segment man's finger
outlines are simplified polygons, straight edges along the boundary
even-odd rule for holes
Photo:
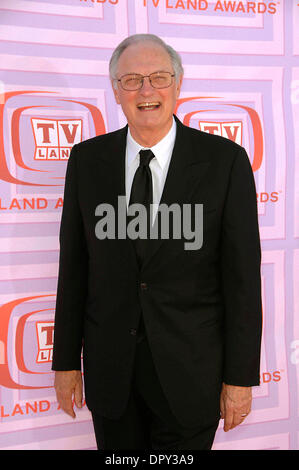
[[[63,411],[67,414],[73,418],[77,417],[76,416],[76,415],[72,406],[70,406],[72,407],[68,406],[64,408],[63,407]]]
[[[229,429],[228,430],[234,429],[234,428],[242,423],[249,413],[250,412],[239,413],[241,412],[233,412],[233,418]]]
[[[243,422],[244,418],[245,417],[243,417],[239,414],[238,413],[234,413],[234,416],[233,421],[231,427],[232,430],[234,428]]]
[[[233,422],[234,415],[233,410],[229,409],[226,408],[224,416],[224,431],[226,432],[230,430]]]
[[[224,419],[225,413],[224,401],[221,393],[220,400],[220,415],[221,419]]]
[[[66,403],[61,403],[61,408],[64,409],[62,410],[73,418],[77,417],[76,416],[75,412],[74,412],[72,400],[69,403],[69,401]]]
[[[78,408],[82,408],[83,393],[82,392],[82,382],[78,382],[75,387],[74,395],[74,399],[75,403]]]
[[[80,409],[82,406],[82,381],[81,372],[78,370],[74,370],[70,371],[56,371],[54,385],[58,402],[63,411],[70,415],[74,419],[76,416],[73,405],[73,399],[77,405]]]
[[[57,400],[62,410],[69,415],[74,418],[76,417],[76,415],[73,408],[72,394],[61,393],[57,392]]]

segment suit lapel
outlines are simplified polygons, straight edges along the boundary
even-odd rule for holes
[[[102,172],[102,164],[108,165],[107,168],[107,176],[109,176],[105,182],[107,186],[107,190],[117,198],[119,195],[123,196],[126,194],[125,179],[125,166],[126,144],[126,139],[128,126],[125,127],[111,134],[107,140],[105,147],[101,147],[101,151],[99,155],[98,163]]]
[[[110,135],[105,148],[101,148],[101,153],[98,160],[99,167],[99,171],[103,171],[103,164],[107,166],[107,173],[102,180],[105,188],[104,193],[108,196],[106,201],[114,205],[116,218],[117,217],[118,199],[119,196],[126,197],[126,141],[128,126],[126,125],[125,127]],[[138,272],[138,264],[133,241],[127,238],[123,243],[124,249],[120,251],[125,263],[133,262],[134,269]]]

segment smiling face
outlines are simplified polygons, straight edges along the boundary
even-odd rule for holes
[[[177,99],[179,95],[181,86],[182,78],[177,82],[174,76],[172,85],[168,88],[158,89],[152,87],[148,78],[144,79],[142,88],[135,91],[129,91],[123,90],[119,82],[113,82],[117,84],[113,89],[117,103],[120,104],[128,122],[132,136],[140,144],[146,146],[152,146],[164,137],[170,129],[172,124],[172,118]],[[124,50],[119,59],[117,68],[116,77],[118,79],[127,74],[135,73],[147,76],[154,72],[160,71],[174,73],[170,57],[166,50],[162,47],[156,44],[149,42],[131,45]]]

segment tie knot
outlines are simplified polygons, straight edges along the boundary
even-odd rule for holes
[[[149,166],[149,164],[152,158],[156,157],[155,156],[151,150],[140,150],[139,154],[140,156],[140,166]]]

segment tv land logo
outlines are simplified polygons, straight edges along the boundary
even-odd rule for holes
[[[34,160],[43,161],[63,161],[68,160],[72,146],[82,141],[82,130],[83,124],[82,119],[67,120],[31,118],[32,127],[34,136],[35,144]]]
[[[52,362],[53,352],[54,327],[54,321],[47,322],[43,321],[44,322],[36,322],[36,328],[38,348],[38,352],[36,360],[37,363],[41,363]]]
[[[11,184],[35,187],[63,187],[63,182],[65,175],[65,167],[61,165],[51,165],[55,161],[68,161],[71,147],[84,138],[84,129],[87,136],[106,134],[106,127],[101,110],[91,102],[65,97],[56,92],[46,91],[25,90],[0,93],[0,179]]]
[[[53,308],[32,308],[32,305],[36,305],[45,300],[53,301],[55,296],[51,295],[41,295],[17,299],[2,305],[0,309],[0,386],[10,389],[19,390],[50,389],[54,387],[53,373],[49,368],[52,360],[54,321],[34,321],[34,315],[48,315],[53,312]],[[39,396],[31,399],[28,397],[19,402],[10,399],[4,400],[0,401],[0,419],[30,415],[42,414],[47,412],[60,410],[59,404]],[[38,351],[36,357],[34,353],[36,347]],[[86,406],[85,398],[82,405]]]
[[[243,121],[223,122],[215,122],[212,120],[207,120],[200,119],[204,112],[207,115],[212,112],[221,114],[225,112],[241,113],[245,115],[250,127],[249,132],[251,136],[250,149],[248,153],[251,157],[251,163],[253,172],[258,171],[261,166],[263,159],[264,147],[264,143],[262,125],[257,111],[253,108],[246,105],[231,103],[225,101],[221,101],[219,97],[191,96],[193,97],[182,98],[178,99],[174,113],[183,113],[183,124],[190,126],[192,120],[197,121],[197,125],[199,129],[210,133],[217,134],[230,139],[241,145],[243,144]],[[197,109],[189,110],[190,106],[194,108],[195,104]],[[200,104],[201,109],[198,109],[198,104]],[[186,111],[182,111],[186,107]]]
[[[54,318],[54,308],[35,307],[35,305],[46,302],[46,304],[55,302],[56,294],[47,294],[16,299],[0,306],[0,385],[10,389],[41,389],[53,387],[53,375],[50,365],[52,361],[53,354],[54,322],[50,317]],[[41,316],[45,316],[46,320],[40,319]]]
[[[230,122],[198,121],[198,128],[204,132],[215,135],[219,135],[228,139],[242,146],[242,135],[243,125],[242,121],[236,121]]]
[[[31,306],[46,302],[53,302],[56,295],[48,294],[46,295],[33,296],[17,299],[2,305],[0,308],[0,385],[10,389],[40,389],[53,387],[52,373],[46,363],[51,362],[53,346],[53,321],[42,321],[38,319],[34,322],[34,316],[43,316],[54,315],[54,308],[37,308]],[[35,356],[34,350],[38,350]]]

